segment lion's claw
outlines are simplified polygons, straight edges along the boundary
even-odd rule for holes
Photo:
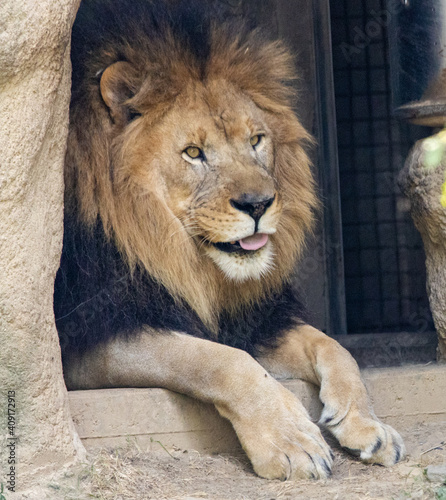
[[[323,438],[319,429],[309,418],[306,411],[294,395],[277,383],[275,398],[256,412],[255,418],[248,421],[237,419],[233,423],[235,429],[256,473],[263,478],[284,480],[293,479],[321,479],[326,478],[330,475],[333,461],[331,450]]]
[[[380,426],[385,438],[379,437],[373,447],[372,445],[367,449],[361,451],[360,458],[363,461],[367,463],[374,463],[389,466],[393,465],[403,459],[406,453],[405,447],[401,436],[391,427],[380,422],[377,423]]]
[[[339,441],[342,446],[366,463],[372,463],[387,466],[393,465],[404,458],[406,451],[402,438],[393,428],[381,422],[375,417],[371,415],[363,416],[356,408],[349,408],[346,410],[337,412],[329,411],[325,408],[319,423],[329,430]]]
[[[309,452],[305,449],[307,444],[304,436],[299,435],[300,442],[296,441],[290,444],[286,451],[277,449],[270,454],[266,459],[265,455],[261,461],[258,457],[252,459],[252,463],[255,471],[259,476],[269,479],[278,479],[282,480],[297,479],[323,479],[331,476],[332,460],[330,455],[321,450],[321,455],[313,452]]]

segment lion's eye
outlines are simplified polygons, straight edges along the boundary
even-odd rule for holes
[[[256,134],[250,138],[250,143],[253,148],[255,148],[260,144],[263,137],[263,135],[261,134]]]
[[[195,146],[188,146],[184,151],[190,158],[195,159],[200,159],[204,158],[204,156],[203,151],[199,148]]]

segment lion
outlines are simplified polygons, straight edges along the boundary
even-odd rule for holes
[[[319,386],[323,410],[319,423],[333,434],[342,446],[356,452],[364,462],[391,465],[403,458],[406,450],[399,434],[374,416],[356,361],[336,341],[307,324],[290,279],[313,226],[318,203],[307,148],[311,139],[293,111],[295,70],[292,57],[282,43],[202,2],[134,0],[83,0],[74,26],[72,42],[73,83],[65,171],[65,212],[63,252],[55,286],[55,315],[63,352],[64,375],[68,389],[132,387],[162,387],[214,404],[220,415],[229,419],[257,475],[269,479],[326,478],[331,472],[334,455],[299,400],[276,379],[285,377],[300,378]]]

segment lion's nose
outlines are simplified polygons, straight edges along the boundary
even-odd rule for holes
[[[255,194],[244,193],[237,199],[231,199],[230,204],[236,209],[249,215],[257,222],[263,216],[267,209],[271,206],[275,199],[275,195],[267,198],[263,196]]]

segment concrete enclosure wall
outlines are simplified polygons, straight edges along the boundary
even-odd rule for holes
[[[62,373],[59,345],[53,317],[52,303],[53,283],[59,260],[62,241],[63,191],[63,163],[67,133],[70,78],[69,42],[72,23],[80,0],[32,1],[1,0],[0,6],[0,481],[8,498],[8,487],[19,491],[32,487],[36,492],[37,480],[82,456],[83,448],[72,424]]]

